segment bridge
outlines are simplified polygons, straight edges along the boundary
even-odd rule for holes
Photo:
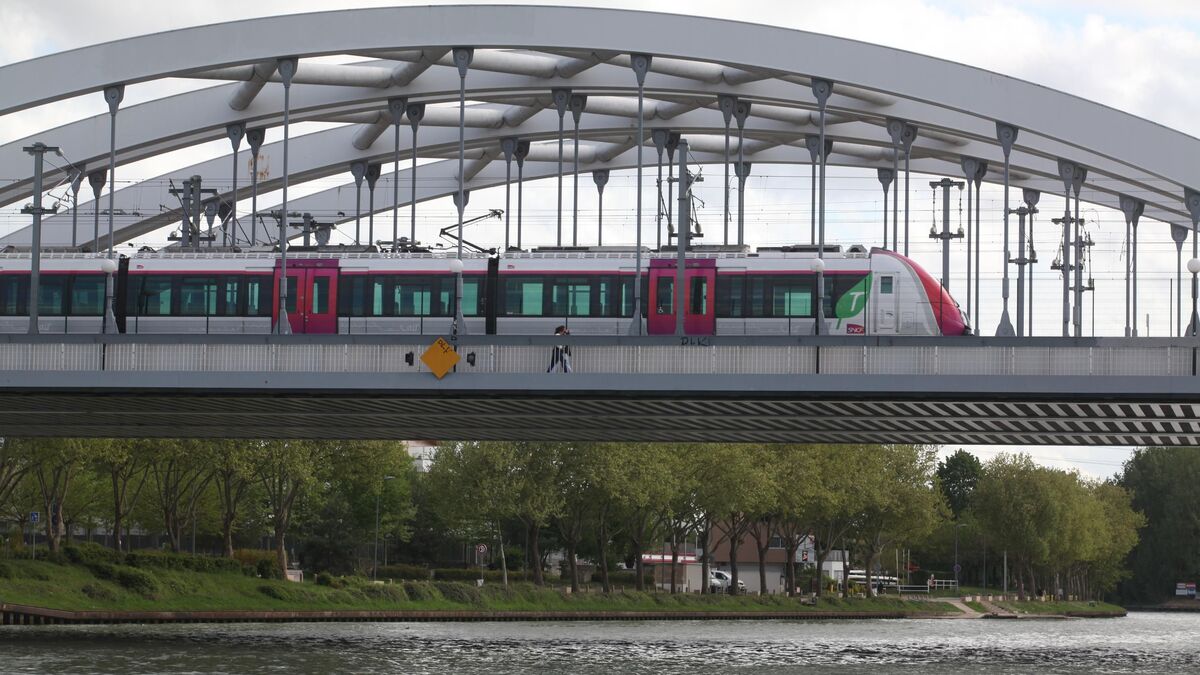
[[[171,249],[248,249],[333,234],[341,244],[398,250],[441,229],[429,216],[440,198],[452,196],[460,231],[472,191],[505,188],[504,236],[495,249],[523,248],[523,183],[558,178],[554,245],[566,247],[606,243],[602,197],[610,171],[637,171],[634,235],[617,243],[658,250],[672,239],[651,202],[655,172],[672,172],[675,150],[688,147],[687,161],[725,170],[721,224],[708,236],[732,247],[746,244],[744,189],[753,165],[804,165],[813,198],[809,216],[785,235],[818,248],[827,241],[826,167],[866,169],[880,182],[879,240],[865,243],[907,253],[912,242],[910,173],[953,176],[967,187],[966,249],[953,257],[966,283],[956,293],[975,326],[996,338],[754,337],[573,337],[574,374],[543,372],[556,338],[458,335],[458,370],[440,380],[423,371],[419,357],[434,336],[9,336],[0,341],[0,430],[11,434],[296,436],[1074,444],[1196,444],[1196,272],[1191,272],[1192,320],[1185,330],[1181,263],[1186,240],[1199,260],[1200,140],[1125,113],[1041,86],[944,60],[825,35],[725,21],[652,13],[559,7],[441,6],[351,10],[266,18],[189,28],[78,49],[0,68],[0,116],[74,99],[103,96],[108,112],[0,145],[0,175],[18,177],[0,186],[0,208],[28,201],[33,224],[0,236],[0,244],[39,255],[44,248],[114,257],[128,243],[178,227]],[[1119,210],[1124,216],[1125,283],[1100,302],[1124,308],[1124,337],[1084,338],[1084,270],[1091,242],[1080,214],[1080,203]],[[1139,245],[1166,243],[1177,251],[1175,338],[1138,338]],[[1035,257],[1025,235],[1038,208],[1055,217],[1059,279],[1036,296],[1026,278]],[[126,184],[124,166],[213,141],[229,142],[228,154]],[[223,83],[123,107],[126,86],[176,79]],[[1003,241],[988,265],[1004,278],[999,297],[982,297],[984,239]],[[1031,337],[1034,298],[1063,306],[1048,337]],[[602,198],[594,222],[579,210],[579,177]],[[951,282],[949,215],[939,231],[943,285]],[[1005,187],[1001,213],[982,214],[983,190]],[[292,138],[292,124],[320,122],[323,128]],[[52,213],[42,203],[52,197],[75,206]]]
[[[839,443],[1146,445],[1200,445],[1200,379],[1196,374],[1197,347],[1193,340],[1163,339],[847,338],[664,338],[471,336],[458,338],[459,364],[439,380],[420,359],[430,343],[387,336],[12,336],[0,344],[0,429],[18,435],[417,438],[542,440],[733,441]],[[565,340],[573,346],[573,373],[546,373],[552,348]]]

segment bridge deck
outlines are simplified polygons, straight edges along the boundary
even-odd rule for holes
[[[958,444],[1200,445],[1200,378],[1195,377],[1196,343],[1189,340],[933,338],[673,338],[571,337],[573,374],[545,373],[553,346],[564,341],[553,337],[461,336],[456,344],[463,361],[440,381],[420,361],[429,339],[410,336],[10,336],[0,339],[0,430],[5,435],[165,436],[815,442],[848,443],[907,442]]]

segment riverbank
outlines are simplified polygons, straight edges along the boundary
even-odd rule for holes
[[[784,596],[722,596],[632,591],[572,594],[564,590],[523,584],[477,586],[473,583],[450,581],[411,581],[375,584],[360,578],[327,578],[324,584],[266,579],[235,571],[197,571],[153,566],[161,560],[146,560],[140,565],[82,564],[21,560],[0,560],[0,604],[7,623],[89,623],[234,621],[445,621],[657,619],[853,619],[951,616],[959,611],[947,603],[878,598],[864,599],[823,599],[812,605]]]

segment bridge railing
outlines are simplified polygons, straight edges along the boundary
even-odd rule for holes
[[[458,373],[529,374],[546,373],[556,344],[570,344],[572,371],[579,374],[776,375],[1113,376],[1194,376],[1197,347],[1184,340],[1030,340],[1026,342],[996,339],[932,340],[827,338],[823,340],[675,339],[508,337],[469,336],[458,339]],[[261,372],[417,373],[429,371],[420,358],[430,344],[410,337],[372,336],[368,338],[342,336],[275,338],[216,338],[209,336],[112,337],[81,339],[59,336],[23,339],[13,336],[0,340],[0,371]]]

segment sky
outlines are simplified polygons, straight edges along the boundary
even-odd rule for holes
[[[847,4],[808,0],[720,2],[716,1],[612,0],[603,3],[562,1],[540,4],[600,6],[689,13],[826,33],[945,58],[1053,87],[1148,119],[1197,137],[1200,133],[1200,3],[1187,0],[1108,0],[1008,1],[858,0]],[[115,4],[76,0],[4,0],[0,5],[0,25],[8,28],[0,47],[0,65],[109,40],[200,24],[289,13],[374,6],[452,3],[307,0],[222,0],[164,5],[159,0],[123,0]],[[746,197],[750,244],[784,243],[807,229],[809,195],[807,167],[760,167],[750,176]],[[879,243],[875,221],[882,199],[872,171],[831,169],[828,209],[834,243]],[[1142,248],[1146,312],[1138,323],[1153,336],[1171,332],[1175,251],[1162,223],[1144,224],[1146,242]],[[1099,290],[1115,294],[1124,268],[1123,220],[1119,212],[1084,205],[1083,215],[1095,240],[1091,272]],[[105,110],[98,94],[0,118],[0,144]],[[1045,447],[1028,449],[1036,460],[1098,477],[1112,476],[1130,452],[1130,448]],[[606,241],[632,240],[633,176],[615,174],[605,194]],[[925,238],[933,213],[926,177],[914,175],[912,256],[932,270],[940,266],[940,245]],[[986,237],[981,326],[985,334],[993,331],[999,314],[1000,236]],[[121,170],[131,179],[152,177],[224,153],[224,141],[175,153]],[[554,218],[554,184],[544,181],[526,186],[526,218],[531,238],[549,237]],[[710,178],[696,190],[704,204],[697,217],[712,232],[720,227],[720,165],[704,169]],[[1060,283],[1048,264],[1055,256],[1055,235],[1045,223],[1033,235],[1041,264],[1032,272],[1035,283],[1046,289]],[[1089,296],[1085,301],[1085,327],[1099,335],[1121,335],[1124,316],[1104,300],[1097,311]],[[140,85],[127,92],[126,105],[210,84],[176,80]],[[1053,301],[1033,306],[1036,334],[1056,334],[1059,305]],[[990,186],[983,191],[984,227],[998,232],[1001,189]],[[433,202],[420,213],[438,228],[454,218],[452,207]],[[472,194],[472,208],[503,207],[502,188]],[[581,188],[580,221],[587,222],[597,213],[593,191]],[[952,249],[951,291],[963,283],[964,252]],[[27,223],[12,209],[0,210],[0,235]],[[500,237],[498,224],[480,226],[477,236],[484,241]],[[1005,448],[982,446],[968,448],[986,458]],[[342,180],[316,181],[307,191],[326,189]],[[952,206],[952,230],[958,225],[958,195]],[[346,210],[354,209],[351,191]]]

